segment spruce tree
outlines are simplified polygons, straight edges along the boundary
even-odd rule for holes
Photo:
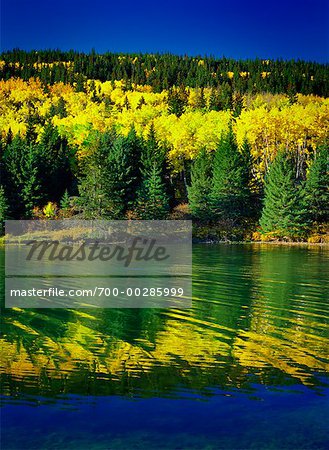
[[[115,137],[108,133],[99,136],[92,152],[85,162],[81,179],[78,187],[80,196],[79,202],[85,218],[92,218],[105,217],[111,219],[122,219],[132,200],[132,195],[136,196],[136,191],[133,193],[132,186],[135,190],[139,181],[133,167],[134,161],[138,164],[136,160],[135,135],[131,134],[128,137],[120,136]]]
[[[134,148],[131,147],[132,142],[128,139],[122,136],[118,136],[113,142],[110,151],[108,161],[108,183],[110,191],[110,195],[112,212],[112,217],[117,219],[122,218],[127,210],[133,195],[132,189],[136,181],[134,170],[133,152]]]
[[[146,220],[159,220],[164,219],[168,216],[169,210],[169,200],[166,192],[166,188],[161,176],[162,170],[161,166],[158,162],[154,161],[151,167],[148,168],[147,172],[144,172],[144,179],[138,195],[136,208],[139,218]]]
[[[25,140],[29,143],[34,143],[36,140],[37,135],[35,126],[38,122],[38,120],[37,116],[30,111],[27,119],[26,124]]]
[[[220,88],[219,91],[219,101],[221,105],[221,109],[225,110],[229,109],[233,109],[233,94],[231,85],[227,82],[223,82],[225,83],[222,83]]]
[[[311,166],[307,177],[305,190],[306,196],[306,205],[311,220],[320,223],[329,222],[329,153],[328,146],[323,146],[318,148]]]
[[[111,191],[111,186],[109,182],[110,172],[110,168],[108,162],[111,143],[111,138],[107,133],[95,139],[95,145],[90,155],[85,159],[78,187],[79,193],[78,204],[85,219],[112,218],[112,212],[110,196],[114,194]]]
[[[61,199],[60,203],[61,213],[63,217],[69,217],[71,213],[71,200],[67,189],[66,189]]]
[[[219,219],[229,219],[235,221],[249,214],[250,202],[249,180],[250,176],[248,165],[245,164],[245,156],[239,152],[232,129],[230,129],[227,133],[222,135],[217,149],[214,156],[213,169],[213,177],[211,195],[211,203],[214,216]]]
[[[125,202],[128,208],[132,207],[136,199],[136,195],[141,185],[142,178],[141,169],[141,160],[142,154],[144,150],[145,143],[143,139],[137,136],[136,129],[132,126],[128,134],[124,139],[126,162],[126,170],[129,169],[129,173],[126,174],[130,177],[126,181],[125,198]]]
[[[200,88],[200,89],[197,96],[195,107],[201,109],[205,109],[206,105],[206,101],[204,93],[204,89],[202,88]]]
[[[60,207],[63,209],[69,209],[71,205],[70,201],[70,197],[68,193],[68,190],[66,189],[63,195],[60,203]]]
[[[34,145],[35,151],[37,152],[40,169],[40,181],[44,195],[46,199],[55,202],[59,202],[65,190],[72,183],[71,164],[71,160],[73,160],[73,151],[69,148],[66,140],[61,138],[56,128],[50,123],[46,124],[39,143]]]
[[[42,187],[40,183],[40,173],[42,169],[38,155],[37,147],[32,143],[17,135],[10,144],[6,148],[4,156],[4,163],[7,180],[8,196],[11,207],[11,215],[15,218],[27,218],[31,217],[32,211],[35,206],[41,206],[44,200],[44,196],[42,191]]]
[[[186,91],[184,87],[180,87],[179,89],[170,89],[168,95],[168,113],[170,114],[174,114],[178,117],[180,117],[184,112],[188,102],[188,97]]]
[[[0,185],[0,235],[1,237],[4,233],[4,227],[5,221],[8,217],[8,211],[9,209],[4,189],[2,185]]]
[[[193,218],[203,220],[209,219],[211,215],[211,204],[210,200],[211,184],[211,178],[210,159],[205,150],[202,150],[192,165],[191,174],[191,184],[188,188],[188,194],[189,208]]]
[[[147,141],[144,146],[141,157],[141,167],[142,183],[137,195],[136,208],[137,215],[142,219],[162,219],[166,218],[169,212],[169,201],[168,188],[165,181],[166,166],[165,161],[165,151],[159,146],[155,136],[154,128],[151,126]]]
[[[304,199],[303,201],[304,190],[302,185],[298,185],[295,174],[294,161],[284,152],[280,152],[272,163],[266,176],[265,181],[265,193],[264,204],[260,221],[261,228],[265,232],[272,232],[276,237],[283,238],[285,237],[292,238],[303,236],[308,229],[307,212],[304,206]]]
[[[222,107],[219,94],[218,89],[214,90],[216,89],[212,88],[210,94],[208,104],[208,109],[209,111],[213,110],[218,111],[222,109]]]

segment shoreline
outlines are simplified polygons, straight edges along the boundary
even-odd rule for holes
[[[198,241],[192,241],[193,245],[195,244],[199,244],[214,245],[218,244],[237,245],[237,244],[241,245],[252,244],[263,245],[286,246],[313,246],[328,247],[329,249],[329,243],[320,243],[300,242],[278,241],[267,241],[269,242],[261,241],[213,241],[202,240]]]
[[[303,242],[283,241],[253,241],[245,240],[247,241],[214,240],[209,240],[193,239],[192,237],[192,245],[232,245],[255,245],[286,246],[293,246],[295,247],[300,246],[305,247],[305,246],[329,248],[329,243],[323,242],[316,243],[312,242],[308,242],[302,241]],[[27,239],[17,240],[10,240],[6,242],[5,237],[0,237],[0,248],[4,247],[8,245],[24,245],[28,241]],[[86,244],[88,240],[80,240],[63,240],[63,244],[69,245],[76,244]]]

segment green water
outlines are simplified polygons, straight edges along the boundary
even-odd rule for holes
[[[1,343],[2,445],[3,449],[140,448],[192,449],[283,448],[324,449],[328,447],[327,425],[328,405],[329,335],[329,249],[322,247],[286,247],[251,245],[197,245],[193,251],[193,307],[187,310],[124,309],[38,310],[2,309]],[[0,264],[4,265],[4,253],[0,249]]]

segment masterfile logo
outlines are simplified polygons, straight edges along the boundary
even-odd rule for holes
[[[185,308],[191,306],[192,284],[191,221],[90,221],[76,220],[50,221],[6,221],[6,230],[6,307],[46,308],[121,307],[157,307],[161,308],[172,307]]]

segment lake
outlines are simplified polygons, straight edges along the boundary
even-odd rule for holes
[[[89,309],[73,310],[51,309],[2,309],[1,343],[2,449],[244,449],[328,449],[329,339],[329,247],[286,246],[247,244],[242,245],[194,245],[193,250],[193,304],[191,309]],[[0,249],[0,265],[4,271],[4,251]],[[3,281],[0,293],[3,301]]]

